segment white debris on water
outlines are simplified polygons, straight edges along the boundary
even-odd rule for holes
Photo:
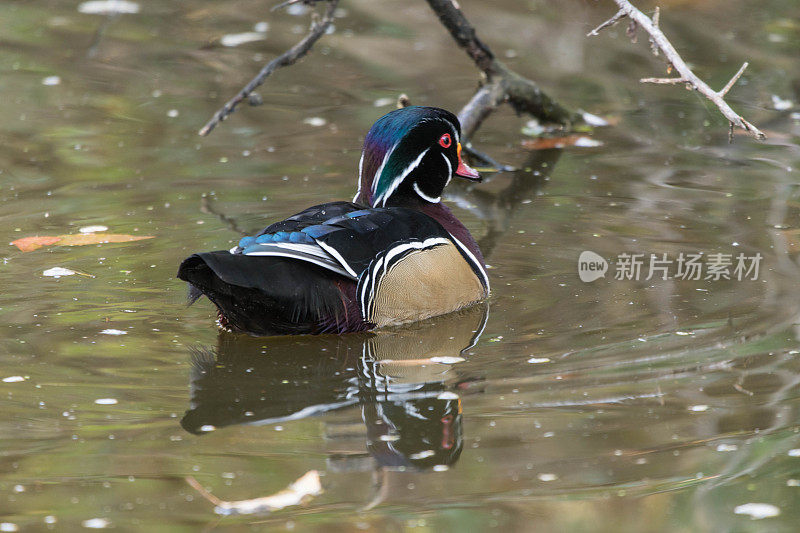
[[[529,359],[528,358],[527,362],[533,364],[538,364],[551,362],[551,359],[546,357],[539,358],[535,357],[533,357]]]
[[[6,383],[12,383],[21,382],[25,381],[25,377],[21,376],[8,376],[10,377],[3,378],[2,381]]]
[[[374,107],[383,107],[394,104],[396,101],[396,99],[387,97],[382,97],[384,98],[379,98],[374,101],[373,103]]]
[[[304,118],[303,123],[314,127],[319,127],[323,126],[327,124],[327,120],[321,117],[309,117],[305,119]]]
[[[596,127],[601,127],[608,126],[609,122],[601,117],[584,111],[582,111],[581,114],[583,119],[588,125]]]
[[[738,450],[738,446],[734,444],[727,444],[721,443],[723,444],[719,444],[716,448],[716,451],[723,452],[727,452],[734,451]]]
[[[15,523],[7,522],[4,522],[0,523],[0,532],[14,532],[18,531],[18,527]]]
[[[116,405],[118,402],[118,400],[114,398],[102,398],[94,400],[94,403],[100,405]]]
[[[456,400],[460,397],[457,394],[449,391],[446,391],[441,393],[437,396],[438,401],[439,400]]]
[[[76,272],[70,269],[65,268],[61,267],[54,267],[43,271],[43,276],[50,277],[58,278],[62,276],[68,276],[76,274]]]
[[[540,481],[546,482],[553,481],[554,481],[558,479],[557,475],[553,473],[541,473],[537,476]]]
[[[220,40],[221,46],[230,47],[236,47],[242,44],[264,40],[266,36],[265,33],[256,31],[257,32],[247,32],[223,35]]]
[[[42,84],[46,86],[55,86],[60,84],[62,79],[58,76],[54,75],[51,76],[46,77],[42,80]]]
[[[792,108],[794,104],[791,100],[783,99],[778,96],[773,94],[771,97],[773,106],[774,109],[780,111],[787,110]]]
[[[126,335],[127,333],[126,331],[117,329],[105,329],[99,332],[101,334],[118,336],[121,335]]]
[[[792,457],[800,457],[800,448],[795,448],[797,449],[792,449],[787,452],[788,455]]]
[[[203,432],[209,432],[214,431],[216,430],[216,426],[209,424],[208,424],[200,427],[200,431]]]
[[[735,507],[734,514],[742,514],[749,515],[754,520],[778,516],[780,513],[780,509],[775,505],[764,503],[748,503]]]
[[[593,147],[602,146],[603,144],[601,141],[593,139],[589,137],[582,136],[575,140],[574,145],[576,147]]]
[[[81,3],[78,7],[79,12],[87,14],[134,14],[139,12],[140,7],[137,3],[125,0],[95,0]]]
[[[434,363],[447,364],[454,364],[462,362],[466,360],[465,358],[456,356],[435,356],[430,358],[430,361]]]
[[[701,404],[697,405],[693,405],[686,408],[690,411],[695,412],[704,412],[708,410],[709,406],[704,404]]]
[[[86,528],[97,529],[107,528],[111,525],[111,521],[105,518],[91,518],[93,519],[86,520],[82,522],[82,526]]]
[[[83,234],[90,234],[100,232],[106,232],[109,228],[103,225],[89,225],[91,226],[86,226],[79,229],[79,232]]]

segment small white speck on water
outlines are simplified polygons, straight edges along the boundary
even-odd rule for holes
[[[100,334],[110,335],[117,336],[122,335],[126,335],[127,333],[126,331],[117,329],[105,329],[101,331],[100,330]]]
[[[766,503],[747,503],[735,507],[734,512],[736,514],[742,514],[750,516],[754,520],[755,520],[778,516],[780,513],[780,509],[774,505]]]
[[[309,125],[313,127],[319,127],[323,126],[327,124],[327,120],[321,117],[309,117],[305,119],[304,118],[303,123]]]
[[[100,405],[114,405],[118,404],[118,400],[114,398],[101,398],[94,400],[94,403]]]
[[[539,358],[537,357],[533,357],[529,359],[528,358],[527,362],[533,364],[539,364],[551,362],[551,358],[543,357]]]
[[[440,464],[442,465],[437,465],[433,466],[432,470],[436,472],[441,472],[449,470],[449,466],[448,465]]]
[[[86,528],[97,529],[101,529],[109,527],[111,525],[111,521],[105,518],[91,518],[93,519],[86,520],[82,522],[82,526]]]
[[[214,431],[216,430],[216,426],[209,424],[208,424],[200,427],[200,431],[203,432],[209,432]]]
[[[25,377],[21,376],[10,376],[2,379],[3,382],[8,383],[12,383],[21,382],[25,381]]]
[[[171,118],[175,118],[179,116],[179,111],[176,109],[171,109],[167,112],[167,116]]]
[[[81,3],[78,7],[79,12],[87,14],[103,14],[107,15],[114,14],[134,14],[139,12],[140,8],[139,4],[126,0],[94,0]]]
[[[18,531],[18,527],[15,523],[7,522],[4,522],[0,523],[0,532],[14,532]]]
[[[709,406],[704,404],[700,404],[698,405],[693,405],[688,407],[688,410],[694,412],[703,412],[708,410]]]
[[[738,445],[721,443],[716,447],[716,451],[721,452],[727,452],[734,451],[738,450]]]
[[[800,448],[795,448],[797,449],[792,449],[787,452],[788,455],[792,457],[800,457]]]
[[[454,356],[436,356],[430,358],[430,361],[434,363],[447,364],[454,364],[466,361],[466,359],[462,357]]]
[[[89,226],[81,227],[79,230],[80,233],[85,234],[90,234],[98,232],[104,232],[108,230],[108,227],[103,225],[91,225]]]
[[[42,80],[42,84],[46,86],[55,86],[60,84],[62,79],[58,76],[54,75],[46,77]]]
[[[437,396],[438,401],[439,400],[456,400],[460,397],[457,394],[449,391],[446,391],[441,393]]]
[[[557,475],[553,473],[541,473],[537,475],[537,478],[541,481],[545,482],[554,481],[558,479]]]

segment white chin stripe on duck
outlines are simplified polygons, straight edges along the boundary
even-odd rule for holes
[[[414,182],[412,187],[416,194],[426,201],[432,203],[438,203],[441,201],[441,197],[431,197],[425,194],[420,188],[416,182]]]

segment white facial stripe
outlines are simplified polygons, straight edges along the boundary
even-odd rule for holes
[[[387,200],[395,191],[406,177],[409,174],[420,164],[422,160],[429,150],[427,147],[413,162],[404,169],[402,173],[393,180],[389,188],[377,198],[373,200],[373,205],[378,205],[378,200],[382,201],[381,205],[385,206]]]
[[[445,161],[447,165],[448,169],[448,177],[445,186],[449,184],[451,180],[453,175],[453,171],[452,166],[449,160],[446,155],[443,153],[441,154]]]
[[[463,243],[461,243],[458,239],[451,235],[453,241],[457,244],[464,254],[468,256],[469,260],[476,266],[482,277],[487,291],[487,295],[489,294],[490,288],[488,276],[482,265]]]
[[[424,200],[431,203],[438,203],[441,201],[441,197],[431,197],[425,194],[420,188],[415,181],[412,186],[414,191]]]
[[[373,177],[372,190],[373,194],[376,192],[377,185],[380,180],[381,175],[388,160],[399,143],[399,140],[397,144],[396,142],[388,152],[385,155],[380,166]]]

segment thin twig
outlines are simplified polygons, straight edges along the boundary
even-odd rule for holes
[[[199,132],[200,136],[206,136],[221,122],[233,113],[238,104],[244,100],[276,70],[281,67],[292,65],[308,53],[308,52],[319,39],[327,31],[334,19],[334,13],[340,0],[325,0],[328,6],[321,20],[312,22],[309,33],[299,42],[287,51],[271,61],[263,68],[256,77],[252,80],[235,96],[231,99],[219,110],[213,116]],[[293,2],[283,4],[288,5]]]
[[[727,93],[741,76],[750,63],[745,62],[736,74],[729,81],[722,90],[717,93],[722,97],[726,95]]]
[[[676,70],[680,76],[676,78],[660,78],[661,81],[645,80],[651,83],[667,83],[671,84],[685,82],[712,102],[728,120],[730,124],[743,130],[759,140],[764,140],[767,136],[755,126],[743,118],[732,109],[724,99],[725,95],[739,78],[746,67],[747,62],[720,92],[714,91],[689,68],[670,42],[658,27],[658,11],[652,19],[640,11],[627,0],[614,0],[620,10],[633,20],[651,36],[651,46],[657,47]],[[595,34],[590,32],[589,36]]]
[[[644,78],[640,79],[640,83],[666,84],[672,84],[687,83],[690,81],[682,77],[673,77],[671,78]]]
[[[599,35],[599,31],[603,30],[604,28],[609,27],[615,25],[618,21],[627,16],[627,14],[623,10],[619,10],[615,15],[598,26],[591,31],[586,35],[587,37]]]

